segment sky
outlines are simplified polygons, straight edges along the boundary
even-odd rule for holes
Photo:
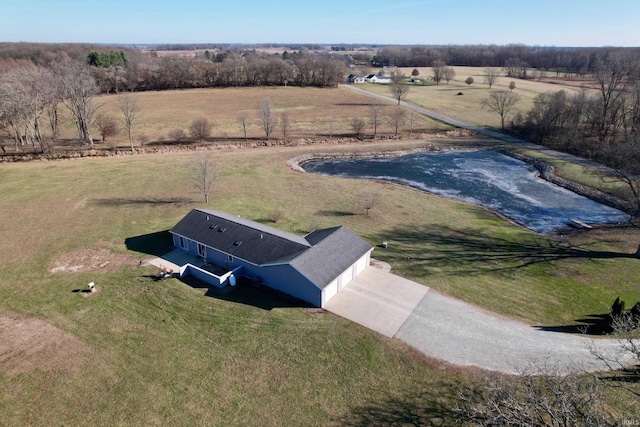
[[[519,44],[549,46],[640,46],[640,0],[439,0],[321,0],[317,1],[297,0],[215,0],[0,0],[0,42],[93,43],[119,44],[192,43],[295,43],[336,44],[343,43],[397,45]]]

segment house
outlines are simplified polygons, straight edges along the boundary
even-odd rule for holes
[[[366,83],[367,82],[382,84],[388,84],[392,82],[391,77],[387,76],[383,76],[376,74],[369,74],[365,79]]]
[[[170,230],[175,246],[192,255],[198,261],[180,267],[180,275],[192,275],[214,286],[222,287],[233,283],[234,277],[244,276],[257,280],[267,286],[298,298],[321,308],[348,283],[368,266],[373,247],[345,227],[341,226],[313,231],[304,237],[223,212],[211,210],[193,209]]]
[[[348,77],[348,82],[351,83],[356,83],[356,84],[365,82],[365,77],[356,75],[354,74],[350,74]]]

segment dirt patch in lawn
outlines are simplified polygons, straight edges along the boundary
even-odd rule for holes
[[[89,348],[77,338],[43,320],[13,315],[0,315],[0,370],[10,378],[20,374],[28,374],[36,370],[53,371],[68,371],[75,372],[81,365],[89,353]]]
[[[57,258],[52,264],[49,271],[53,273],[70,273],[92,271],[115,271],[125,266],[138,265],[138,260],[131,255],[116,253],[106,248],[92,248],[88,249],[80,249],[63,255]]]

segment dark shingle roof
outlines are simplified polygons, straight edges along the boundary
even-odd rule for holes
[[[318,287],[322,289],[362,256],[372,249],[370,245],[348,229],[341,226],[314,231],[304,237],[219,211],[194,209],[169,231],[198,242],[215,249],[257,265],[288,263]]]
[[[313,246],[295,258],[290,264],[320,288],[324,288],[340,274],[366,253],[372,249],[370,245],[345,227],[341,226],[333,228],[315,231],[305,237]]]
[[[218,211],[193,209],[175,226],[170,231],[249,262],[253,264],[260,265],[290,261],[311,246],[303,237],[255,222]]]

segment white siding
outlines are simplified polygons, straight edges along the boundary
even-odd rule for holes
[[[370,251],[369,251],[343,272],[322,290],[322,306],[345,287],[353,279],[360,273],[369,266],[370,260]]]
[[[327,286],[322,290],[322,306],[334,296],[336,295],[337,291],[337,278],[334,280]]]

